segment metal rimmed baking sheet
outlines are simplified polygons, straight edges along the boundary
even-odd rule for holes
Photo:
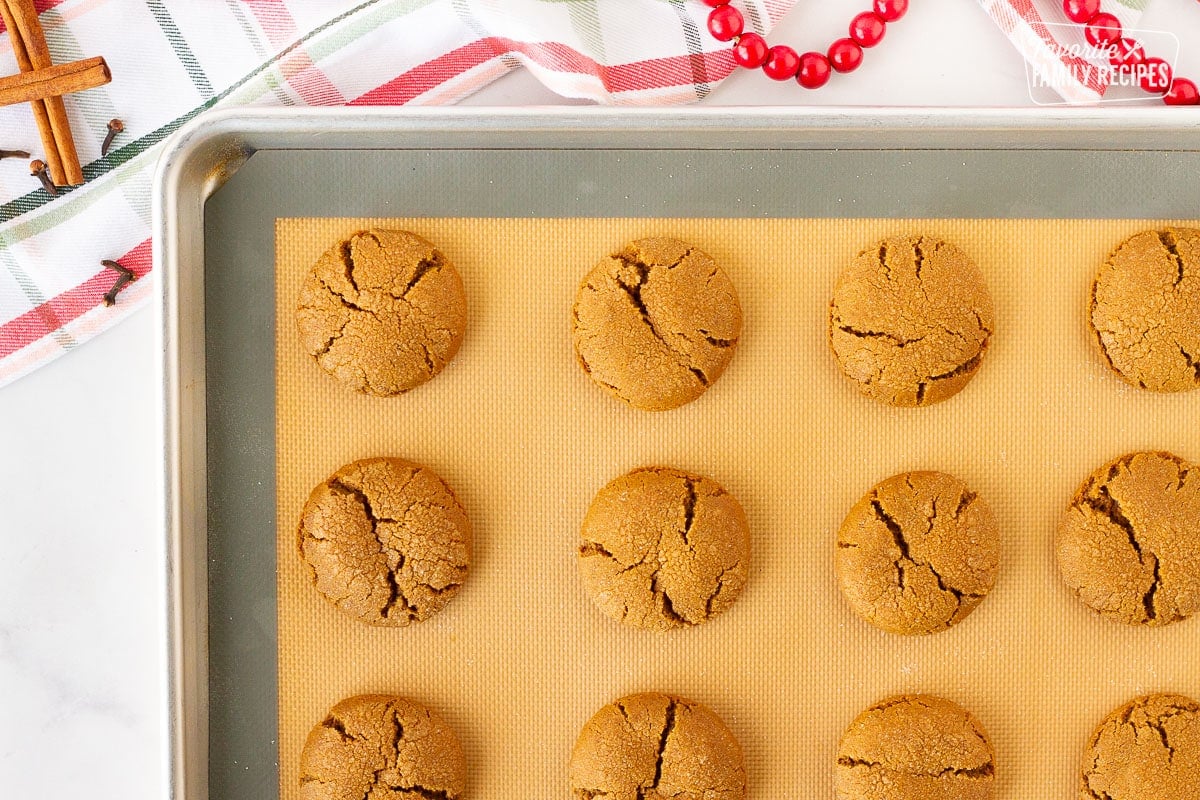
[[[1000,112],[858,115],[836,110],[806,114],[765,110],[751,113],[519,114],[283,113],[227,114],[196,124],[177,141],[162,167],[157,215],[164,298],[168,400],[168,528],[173,539],[173,779],[185,797],[268,797],[276,793],[273,677],[274,574],[273,533],[271,329],[271,233],[276,216],[624,216],[1189,218],[1200,208],[1200,187],[1176,176],[1196,173],[1200,159],[1195,128],[1185,128],[1182,117],[1150,112],[1026,114]],[[255,153],[205,205],[209,194],[249,152]],[[560,796],[560,787],[546,787],[539,796]]]

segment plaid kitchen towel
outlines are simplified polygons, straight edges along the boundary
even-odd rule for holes
[[[526,67],[557,94],[603,103],[666,104],[697,101],[734,69],[729,47],[713,40],[704,29],[709,8],[698,0],[187,0],[36,0],[51,52],[58,63],[103,54],[115,75],[111,84],[66,99],[87,182],[52,199],[30,176],[24,160],[0,160],[0,386],[12,381],[121,321],[151,297],[151,280],[139,279],[126,288],[113,308],[100,302],[116,275],[100,266],[101,259],[116,259],[143,278],[152,271],[150,204],[152,171],[164,138],[205,109],[238,105],[376,105],[453,103],[515,68]],[[1038,19],[1048,17],[1051,0],[980,0],[1030,59],[1045,61]],[[41,150],[29,106],[0,108],[0,148]],[[738,0],[750,30],[766,34],[797,0]],[[98,153],[109,119],[122,117],[126,128],[105,158]],[[7,33],[0,37],[0,75],[18,71]],[[1131,23],[1138,0],[1119,0],[1130,5],[1120,16]]]
[[[729,50],[702,30],[709,9],[697,0],[193,0],[37,0],[51,53],[58,63],[94,55],[105,55],[114,75],[113,83],[66,99],[87,183],[52,199],[28,173],[28,163],[17,159],[0,160],[0,385],[13,381],[127,317],[151,297],[150,279],[129,284],[113,308],[100,302],[116,276],[99,261],[115,258],[142,278],[152,270],[150,236],[151,179],[162,141],[205,109],[238,105],[373,105],[453,103],[518,66],[528,68],[558,94],[609,103],[667,104],[695,101],[734,69]],[[0,148],[41,150],[29,106],[0,108]],[[766,33],[796,0],[751,0],[742,3],[749,28]],[[98,153],[109,119],[122,117],[125,129],[106,158]],[[6,33],[0,40],[0,75],[18,71]]]

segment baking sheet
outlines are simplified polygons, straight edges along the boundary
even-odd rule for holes
[[[1082,743],[1108,710],[1141,691],[1175,691],[1200,697],[1200,623],[1191,621],[1151,631],[1101,621],[1075,601],[1057,577],[1050,544],[1056,520],[1080,482],[1099,464],[1130,449],[1159,448],[1200,460],[1200,393],[1164,396],[1137,391],[1110,374],[1088,339],[1087,290],[1097,265],[1123,237],[1162,221],[730,219],[425,219],[283,219],[277,225],[276,316],[276,402],[280,793],[284,799],[298,796],[298,756],[305,735],[335,701],[354,693],[388,690],[437,707],[460,734],[468,757],[470,797],[565,797],[568,753],[583,722],[600,706],[633,690],[671,691],[705,702],[726,720],[745,748],[752,796],[829,796],[837,737],[857,712],[883,696],[906,690],[939,693],[975,711],[996,745],[998,798],[1072,798]],[[371,629],[339,613],[310,587],[295,551],[294,525],[308,491],[344,462],[371,455],[398,455],[430,465],[455,488],[475,527],[475,563],[462,591],[442,614],[405,630]],[[660,634],[625,628],[600,615],[585,596],[574,567],[579,522],[595,491],[614,476],[644,464],[666,464],[708,474],[740,498],[751,524],[754,555],[748,587],[732,610],[699,628]],[[575,288],[588,268],[631,238],[668,234],[692,241],[722,263],[738,287],[747,321],[742,343],[728,371],[699,402],[654,415],[628,408],[594,386],[573,362],[568,319]],[[945,236],[978,259],[997,305],[997,333],[981,371],[960,395],[932,408],[891,410],[862,397],[841,377],[825,343],[825,314],[835,275],[857,252],[883,236],[909,231]],[[299,349],[291,319],[300,280],[319,254],[338,239],[372,224],[407,228],[435,241],[463,274],[471,314],[463,349],[440,377],[404,397],[388,400],[356,396],[337,386]],[[940,469],[960,476],[990,503],[1002,527],[1002,570],[995,590],[962,625],[932,637],[906,638],[884,633],[855,618],[836,590],[832,566],[834,533],[847,510],[875,481],[908,469]]]

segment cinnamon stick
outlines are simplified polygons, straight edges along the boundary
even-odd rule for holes
[[[35,71],[45,70],[53,66],[38,15],[32,0],[0,0],[0,4],[7,3],[27,53],[29,61]],[[50,126],[62,164],[66,185],[77,185],[85,182],[62,97],[44,98]]]
[[[31,103],[34,115],[38,128],[51,180],[57,185],[66,185],[66,174],[50,122],[48,109],[45,100],[39,99]],[[6,0],[0,0],[0,13],[10,34],[10,40],[19,69],[23,72],[33,71],[33,67],[22,37],[17,27],[15,18]]]
[[[15,104],[64,95],[100,86],[111,81],[111,74],[103,57],[94,57],[87,59],[53,66],[47,69],[22,73],[12,76],[0,78],[0,106]]]

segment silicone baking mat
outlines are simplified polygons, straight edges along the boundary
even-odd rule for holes
[[[1109,710],[1142,691],[1173,691],[1200,697],[1200,619],[1151,630],[1104,621],[1073,598],[1057,576],[1051,545],[1055,524],[1077,487],[1095,467],[1129,450],[1163,449],[1200,461],[1200,391],[1162,396],[1130,387],[1110,372],[1091,342],[1086,316],[1090,280],[1101,261],[1125,237],[1163,221],[726,219],[279,219],[276,229],[279,750],[281,799],[298,798],[298,757],[307,733],[339,699],[363,692],[399,693],[433,706],[464,741],[470,798],[568,798],[567,762],[577,734],[594,710],[622,695],[647,689],[675,693],[706,703],[725,719],[745,749],[752,798],[831,797],[836,746],[843,729],[861,709],[894,692],[934,692],[966,706],[983,722],[995,745],[997,799],[1073,799],[1085,738]],[[401,456],[430,466],[452,485],[474,524],[475,556],[464,588],[442,613],[407,629],[373,629],[342,614],[315,592],[296,553],[295,525],[308,491],[347,461],[375,455]],[[585,596],[574,565],[580,523],[594,492],[619,473],[650,463],[674,466],[713,477],[741,500],[751,524],[753,552],[749,585],[731,610],[702,626],[663,634],[627,628],[601,615]],[[576,365],[568,328],[578,281],[599,259],[632,239],[656,234],[687,239],[722,263],[737,287],[747,323],[730,368],[698,402],[654,415],[629,408],[594,385]],[[996,306],[996,331],[984,364],[965,390],[941,405],[895,410],[864,398],[842,377],[826,345],[826,314],[835,276],[858,252],[884,236],[912,232],[943,236],[973,255],[985,275]],[[386,400],[352,394],[326,376],[298,346],[293,313],[301,279],[321,252],[345,236],[372,225],[412,230],[436,243],[463,275],[470,308],[463,349],[439,377],[406,395]],[[949,631],[921,638],[886,634],[855,617],[837,590],[833,570],[835,531],[851,505],[879,479],[911,469],[938,469],[961,477],[991,505],[1002,528],[1002,567],[996,588],[972,615]]]

